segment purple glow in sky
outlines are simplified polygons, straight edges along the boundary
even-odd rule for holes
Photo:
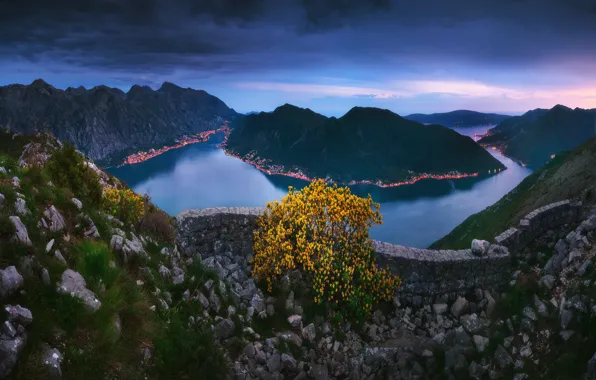
[[[0,85],[31,82],[40,77],[56,87],[106,85],[127,90],[133,83],[157,87],[166,81],[211,92],[239,112],[270,110],[284,103],[290,103],[329,115],[341,115],[354,106],[377,106],[402,114],[470,109],[481,111],[518,114],[534,108],[549,108],[560,103],[571,107],[596,108],[596,3],[592,0],[419,0],[413,1],[395,0],[101,0],[3,0],[0,6]]]

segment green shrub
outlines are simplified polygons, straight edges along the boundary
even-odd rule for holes
[[[170,216],[163,211],[154,207],[150,207],[146,212],[140,224],[140,230],[148,234],[164,244],[171,244],[175,241],[176,231],[174,227]]]
[[[180,313],[172,313],[171,317],[162,334],[154,340],[155,356],[155,369],[159,378],[210,379],[226,379],[229,373],[230,364],[222,347],[217,344],[208,326],[200,325],[189,326],[186,318]]]
[[[0,215],[0,239],[8,239],[14,235],[16,231],[14,224],[11,221],[8,216],[2,215]]]
[[[46,165],[52,176],[55,185],[70,188],[78,198],[97,204],[101,203],[102,189],[97,174],[90,168],[85,163],[84,159],[71,144],[65,143],[61,149],[55,151],[48,161]]]
[[[4,155],[0,155],[0,167],[4,167],[8,172],[15,170],[18,166],[17,161],[11,157],[6,156]],[[8,173],[4,176],[10,176],[10,173]],[[4,174],[0,174],[1,177]]]
[[[109,214],[118,218],[126,224],[131,223],[138,223],[143,217],[145,209],[145,205],[144,198],[127,188],[121,189],[111,188],[107,188],[103,195],[102,202],[103,207]]]
[[[101,283],[107,287],[111,286],[114,282],[119,273],[119,270],[110,266],[110,262],[112,259],[112,253],[108,246],[103,242],[98,243],[90,240],[86,240],[75,246],[76,264],[76,268],[86,281],[88,285],[92,290],[97,291],[101,288]]]

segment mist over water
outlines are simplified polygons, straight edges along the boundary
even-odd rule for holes
[[[215,207],[250,206],[264,206],[267,202],[283,198],[289,185],[300,188],[309,184],[304,181],[282,176],[269,176],[242,161],[225,155],[223,151],[208,143],[198,143],[167,152],[155,158],[138,164],[108,170],[124,181],[137,192],[150,194],[154,203],[173,216],[185,209]],[[423,180],[413,185],[391,188],[382,188],[362,184],[351,188],[354,193],[364,196],[370,193],[374,200],[380,203],[384,224],[371,228],[371,236],[376,239],[398,244],[420,247],[426,247],[449,232],[469,216],[482,210],[497,201],[531,173],[530,169],[523,167],[495,151],[487,150],[508,168],[500,173],[489,177],[464,179],[452,181]],[[471,136],[475,133],[484,135],[488,126],[455,129],[460,133]]]

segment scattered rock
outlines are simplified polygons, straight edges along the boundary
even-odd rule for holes
[[[21,325],[25,326],[29,324],[33,321],[33,317],[30,310],[19,305],[14,306],[10,305],[6,305],[5,310],[8,315],[8,320],[12,322],[16,322]]]
[[[503,369],[513,364],[513,360],[509,353],[504,349],[502,345],[498,345],[495,351],[494,356],[500,367],[501,368]]]
[[[49,221],[49,229],[53,232],[64,230],[66,227],[66,223],[64,218],[60,212],[52,205],[45,210],[43,214]]]
[[[451,308],[451,312],[453,316],[458,317],[467,310],[469,306],[469,302],[464,298],[462,297],[458,297],[456,301],[454,303]]]
[[[228,319],[223,319],[216,327],[215,334],[217,338],[222,339],[226,339],[232,336],[233,333],[235,328],[235,324],[232,320]]]
[[[25,200],[21,198],[17,198],[15,202],[15,210],[18,214],[22,216],[26,216],[30,214],[31,213],[29,209],[27,208]]]
[[[312,322],[310,324],[303,328],[302,331],[302,336],[305,340],[310,341],[314,341],[316,337],[316,331],[315,326]]]
[[[86,288],[86,283],[83,277],[79,273],[69,269],[68,269],[63,272],[60,284],[59,285],[57,291],[63,294],[69,294],[80,299],[84,304],[86,308],[89,312],[95,312],[100,308],[101,304],[93,292]]]
[[[77,208],[78,210],[82,210],[83,206],[82,202],[76,198],[72,198],[71,201]]]
[[[0,298],[4,298],[4,297],[12,294],[24,285],[24,281],[22,276],[18,272],[15,266],[10,266],[2,270],[0,268]]]
[[[473,239],[472,242],[471,249],[473,254],[477,256],[485,256],[488,252],[489,246],[490,248],[490,244],[488,241],[484,240]]]
[[[18,216],[10,216],[9,220],[10,219],[13,224],[15,228],[15,235],[13,239],[23,244],[28,246],[32,246],[32,243],[29,237],[27,229]]]
[[[63,360],[63,355],[56,348],[52,348],[47,345],[42,345],[42,357],[41,361],[45,368],[47,374],[47,378],[52,379],[59,379],[62,377],[61,364]]]

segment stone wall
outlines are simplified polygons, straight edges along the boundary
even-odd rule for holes
[[[398,274],[404,282],[400,290],[401,298],[409,303],[420,304],[433,303],[436,296],[440,296],[451,299],[475,289],[496,289],[507,283],[510,278],[510,256],[506,251],[501,253],[497,251],[484,256],[475,256],[470,249],[462,250],[437,250],[421,249],[374,241],[374,247],[377,253],[377,262],[380,267],[387,267],[394,273]]]
[[[513,255],[522,250],[536,238],[550,230],[565,224],[578,223],[581,217],[581,202],[575,203],[571,203],[568,199],[541,207],[529,213],[522,219],[517,227],[512,227],[505,231],[494,239],[496,244],[506,246]]]
[[[378,241],[374,241],[378,265],[386,267],[404,279],[400,295],[406,301],[416,304],[433,302],[437,296],[451,298],[476,289],[495,289],[507,284],[510,279],[510,256],[508,250],[490,249],[488,254],[481,256],[474,255],[470,249],[456,251],[448,250],[432,250],[407,247]],[[178,244],[183,251],[190,255],[199,254],[204,257],[227,252],[241,253],[250,258],[253,254],[253,232],[256,227],[256,217],[263,212],[264,208],[216,208],[183,211],[177,218],[178,228]],[[567,200],[539,208],[523,218],[518,228],[511,228],[495,238],[495,244],[504,246],[513,252],[522,249],[540,234],[556,226],[577,221],[580,216],[580,205],[573,205]]]

